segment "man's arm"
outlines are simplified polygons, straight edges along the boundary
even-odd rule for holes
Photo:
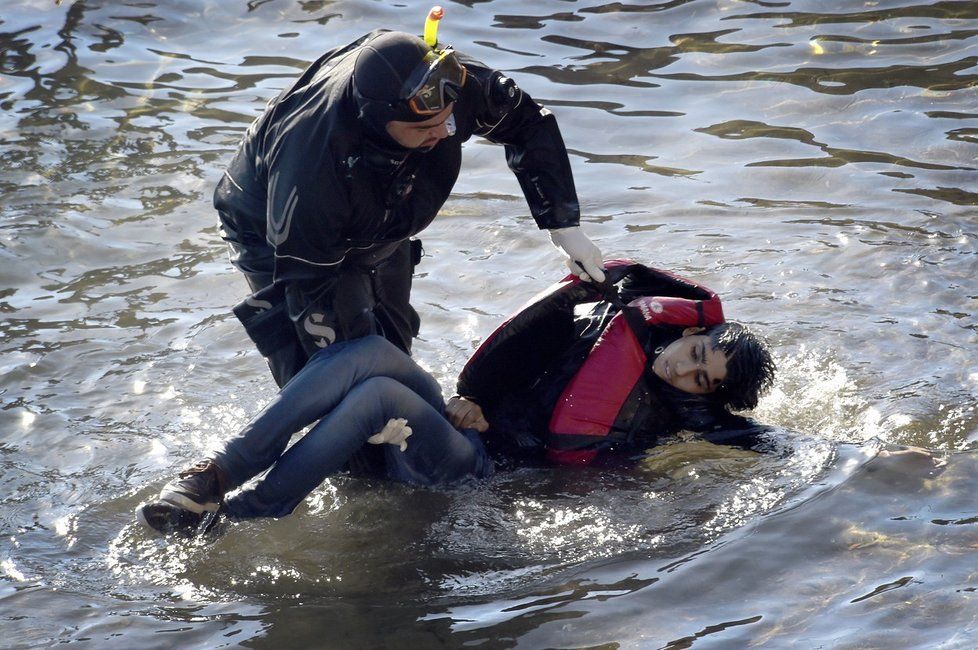
[[[769,452],[778,449],[771,443],[772,435],[778,432],[778,428],[762,424],[748,417],[730,412],[718,405],[707,408],[690,410],[686,410],[687,418],[683,423],[685,428],[695,432],[698,438],[716,444],[732,446],[762,452]]]
[[[540,228],[549,230],[554,244],[568,256],[568,267],[576,274],[583,274],[600,282],[605,278],[601,266],[601,252],[580,229],[580,208],[567,151],[555,117],[550,111],[538,104],[511,79],[462,54],[460,59],[473,79],[466,83],[464,101],[476,107],[474,133],[505,147],[507,163],[519,182],[533,217]]]
[[[274,282],[284,291],[289,317],[305,350],[309,355],[339,338],[335,299],[340,279],[340,267],[347,253],[342,237],[351,214],[347,189],[338,177],[328,146],[313,134],[291,133],[285,135],[270,148],[268,164],[270,168],[266,212],[266,237],[275,254]]]

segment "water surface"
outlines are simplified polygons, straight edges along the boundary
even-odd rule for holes
[[[966,0],[614,2],[558,0],[447,2],[442,39],[509,74],[558,116],[573,165],[587,230],[610,257],[631,257],[694,277],[722,293],[728,317],[753,323],[771,338],[781,369],[777,385],[754,415],[773,426],[774,453],[760,455],[683,439],[655,449],[631,471],[523,470],[457,490],[434,491],[340,477],[325,484],[290,519],[233,524],[218,538],[188,544],[156,539],[133,524],[132,510],[179,470],[247,421],[275,391],[268,373],[228,310],[246,292],[219,239],[209,196],[243,131],[272,97],[323,51],[379,26],[419,31],[428,5],[415,2],[213,1],[128,2],[7,0],[0,14],[0,551],[0,611],[5,646],[24,647],[76,642],[123,647],[321,645],[332,647],[972,647],[975,634],[978,329],[978,4]],[[454,196],[423,236],[426,252],[413,293],[424,324],[414,354],[450,391],[460,365],[500,318],[562,275],[558,254],[534,225],[499,147],[473,139]],[[889,454],[911,444],[928,453]]]

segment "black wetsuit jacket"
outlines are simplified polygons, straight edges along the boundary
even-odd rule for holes
[[[271,101],[263,115],[249,129],[214,195],[225,239],[249,252],[238,266],[254,276],[264,274],[284,293],[290,319],[298,325],[313,309],[331,314],[337,311],[336,283],[339,272],[352,266],[369,268],[390,255],[402,242],[430,224],[450,194],[459,173],[462,143],[475,134],[505,145],[506,160],[518,179],[539,228],[571,227],[579,223],[579,207],[567,153],[554,116],[517,88],[515,93],[499,92],[501,74],[470,58],[459,55],[469,74],[453,110],[457,131],[426,152],[401,149],[370,133],[360,120],[352,80],[355,61],[360,48],[384,32],[377,31],[327,53],[309,67],[293,85]]]

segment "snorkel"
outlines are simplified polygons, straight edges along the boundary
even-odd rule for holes
[[[438,38],[438,26],[445,13],[441,6],[436,5],[431,8],[426,16],[423,34],[424,44],[431,49],[431,54],[424,57],[423,64],[416,69],[402,87],[402,95],[411,111],[419,115],[431,116],[443,111],[449,105],[457,100],[467,77],[467,70],[458,60],[456,54],[451,46],[439,47]],[[456,130],[454,114],[450,114],[445,121],[445,127],[449,136],[455,135]]]
[[[439,23],[444,16],[444,9],[440,6],[436,5],[430,9],[425,20],[423,36],[425,42],[432,50],[437,49],[437,35]]]
[[[457,99],[468,73],[451,46],[438,47],[438,26],[444,15],[442,6],[434,6],[428,12],[424,27],[424,43],[430,50],[406,80],[401,89],[401,98],[412,112],[418,115],[430,116],[440,112]]]

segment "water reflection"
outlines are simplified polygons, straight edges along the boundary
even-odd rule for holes
[[[575,644],[663,645],[832,642],[843,629],[856,644],[905,644],[908,619],[918,645],[956,643],[974,624],[966,599],[972,589],[974,458],[978,435],[975,296],[978,114],[974,102],[978,10],[974,2],[939,1],[902,6],[759,2],[452,2],[442,31],[457,47],[508,72],[558,114],[573,162],[588,227],[610,255],[629,255],[695,276],[727,296],[728,315],[757,324],[775,341],[782,376],[756,417],[775,426],[775,453],[759,456],[681,439],[652,451],[631,471],[603,475],[535,471],[503,475],[486,485],[447,494],[340,479],[324,485],[293,519],[230,526],[222,537],[186,545],[152,539],[132,524],[131,510],[177,468],[241,425],[271,395],[267,375],[227,311],[245,289],[229,268],[208,198],[241,133],[271,97],[322,51],[380,25],[419,28],[427,4],[306,1],[119,3],[13,0],[0,19],[0,426],[0,474],[9,490],[0,497],[0,600],[10,612],[3,633],[26,644],[102,638],[157,644],[163,631],[182,644],[323,642],[324,629],[362,646],[383,644],[393,629],[408,646],[511,643],[533,647]],[[417,352],[446,388],[477,340],[525,297],[555,279],[558,262],[545,239],[527,227],[524,203],[498,148],[472,141],[455,197],[429,232],[414,295],[425,320]],[[949,453],[945,469],[907,459],[866,460],[848,444],[917,444]]]
[[[828,156],[816,159],[774,160],[749,162],[745,166],[824,166],[837,167],[852,163],[875,162],[924,169],[978,171],[978,167],[965,167],[913,161],[901,157],[879,152],[845,150],[829,146],[814,139],[814,135],[806,130],[793,127],[782,127],[744,120],[737,120],[694,130],[725,139],[769,138],[794,140],[820,149]]]

